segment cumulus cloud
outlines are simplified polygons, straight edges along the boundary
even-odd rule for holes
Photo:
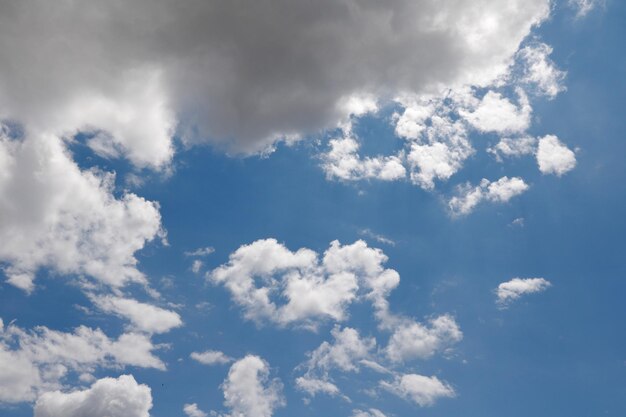
[[[348,137],[334,139],[329,142],[330,150],[326,153],[322,155],[322,167],[326,174],[327,178],[331,179],[348,180],[352,181],[373,178],[385,181],[391,181],[400,179],[406,177],[406,171],[403,165],[402,156],[370,157],[361,158],[358,154],[359,145],[356,139]]]
[[[233,359],[226,355],[220,351],[209,350],[202,352],[192,352],[190,355],[191,358],[202,364],[207,365],[220,365],[230,363]]]
[[[52,330],[42,326],[37,327],[32,331],[26,331],[14,325],[9,325],[0,332],[0,368],[4,370],[0,374],[0,403],[14,403],[34,400],[38,393],[51,389],[57,389],[60,382],[71,372],[78,374],[89,373],[97,367],[114,368],[133,366],[148,368],[165,369],[165,364],[152,353],[156,348],[146,335],[134,333],[124,333],[116,339],[111,339],[100,330],[81,326],[69,333]]]
[[[506,308],[509,304],[526,294],[538,293],[544,291],[551,286],[551,283],[543,278],[528,278],[524,279],[520,278],[514,278],[511,280],[500,284],[496,290],[497,300],[498,305],[502,308]]]
[[[118,378],[104,378],[97,381],[89,388],[85,390],[65,393],[60,391],[46,392],[37,399],[34,410],[34,417],[149,417],[149,411],[152,407],[151,389],[146,385],[137,383],[132,375],[122,375]]]
[[[360,296],[372,298],[385,294],[398,284],[400,278],[395,270],[383,268],[387,258],[381,250],[368,247],[366,243],[360,240],[350,245],[342,245],[337,241],[333,241],[320,262],[317,252],[304,248],[292,252],[274,239],[264,239],[242,246],[229,256],[229,262],[213,270],[207,276],[212,283],[222,285],[230,292],[234,302],[243,309],[245,318],[261,323],[267,321],[282,325],[295,324],[313,328],[322,320],[343,321],[347,315],[346,308]]]
[[[62,135],[85,131],[95,134],[89,144],[100,154],[114,156],[122,154],[139,166],[162,167],[171,160],[173,129],[188,143],[209,140],[235,152],[253,153],[266,149],[279,139],[296,138],[327,127],[334,127],[352,111],[361,111],[351,103],[354,96],[392,97],[405,91],[422,92],[445,85],[485,84],[500,76],[530,30],[549,16],[549,0],[514,1],[503,8],[498,0],[446,3],[433,0],[396,0],[385,5],[349,0],[316,2],[282,0],[272,3],[251,1],[242,6],[228,1],[206,2],[194,0],[179,8],[178,2],[141,0],[130,5],[92,1],[51,5],[43,0],[29,0],[4,4],[0,14],[0,38],[8,40],[0,48],[0,60],[6,64],[0,79],[0,118],[16,120],[36,131]]]
[[[405,374],[391,381],[381,381],[381,386],[391,392],[402,398],[406,399],[413,402],[422,407],[431,406],[438,400],[442,398],[448,398],[456,396],[453,388],[446,383],[441,381],[435,376],[428,377],[416,374]]]
[[[275,409],[286,405],[282,393],[282,383],[277,379],[270,379],[270,373],[269,364],[258,356],[249,355],[234,363],[231,367],[227,377],[222,385],[225,400],[224,404],[229,408],[231,417],[271,417]]]
[[[503,203],[508,201],[512,198],[526,191],[529,187],[522,178],[516,177],[510,178],[505,176],[494,182],[484,179],[481,182],[478,186],[474,187],[468,184],[459,187],[459,195],[453,197],[449,200],[448,204],[450,211],[453,215],[466,215],[473,211],[476,206],[483,201],[487,201]]]
[[[193,404],[185,404],[183,408],[184,413],[189,417],[206,417],[209,415],[208,414],[199,409],[196,403],[191,403]]]
[[[547,135],[539,140],[538,150],[536,155],[539,168],[543,174],[553,174],[560,176],[566,173],[574,168],[576,164],[576,159],[575,154],[554,135]]]
[[[38,269],[46,267],[60,274],[85,274],[113,287],[119,287],[128,282],[146,283],[146,277],[136,268],[137,262],[134,254],[152,240],[163,235],[158,204],[128,192],[118,197],[114,194],[114,175],[96,170],[81,170],[71,158],[60,138],[45,134],[32,135],[15,139],[5,127],[0,133],[0,242],[0,260],[6,265],[4,272],[10,283],[27,291],[33,291],[33,280]]]
[[[519,101],[519,107],[515,105],[499,93],[490,91],[484,96],[476,108],[472,111],[461,110],[460,114],[476,129],[483,132],[510,133],[521,132],[529,128],[532,109],[528,100],[523,90],[518,89]]]
[[[549,45],[539,42],[535,42],[521,48],[517,54],[523,65],[523,74],[521,78],[521,82],[535,86],[534,91],[551,99],[555,97],[561,92],[565,90],[563,83],[567,73],[559,69],[549,57],[553,50]]]
[[[397,362],[404,361],[416,358],[428,358],[434,355],[438,351],[462,340],[463,335],[459,327],[454,318],[448,315],[444,315],[431,319],[428,326],[409,320],[405,320],[401,323],[397,324],[393,333],[385,350],[386,354],[392,361]]]
[[[129,320],[132,325],[132,329],[149,333],[164,333],[169,331],[174,328],[182,326],[182,321],[178,313],[132,299],[108,295],[93,295],[89,298],[102,312],[111,313],[120,316]]]

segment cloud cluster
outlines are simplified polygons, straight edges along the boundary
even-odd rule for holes
[[[41,326],[37,327],[32,331],[27,331],[11,324],[6,327],[0,325],[0,399],[0,403],[14,403],[34,400],[40,392],[58,388],[61,381],[71,372],[79,375],[93,372],[96,367],[113,368],[132,366],[165,370],[165,364],[153,354],[155,347],[147,335],[135,333],[124,333],[116,339],[111,339],[100,330],[81,326],[77,328],[71,333],[60,332]]]
[[[501,202],[507,202],[512,198],[526,191],[529,187],[522,178],[516,177],[511,178],[507,177],[503,177],[498,180],[493,182],[483,178],[479,185],[474,187],[468,183],[458,187],[458,195],[451,198],[447,204],[451,213],[456,216],[469,214],[479,203],[484,201]]]
[[[416,374],[405,374],[391,382],[382,381],[381,386],[391,392],[399,396],[407,399],[423,407],[433,405],[439,398],[455,397],[455,391],[451,386],[434,376],[429,377]]]
[[[152,407],[151,389],[146,385],[137,383],[132,375],[122,375],[118,378],[104,378],[97,381],[88,389],[66,393],[59,391],[46,392],[37,399],[34,410],[34,417],[149,417],[149,411]]]
[[[119,287],[128,282],[146,283],[146,277],[136,268],[137,262],[134,254],[152,240],[163,235],[158,204],[128,192],[118,197],[114,191],[114,175],[96,170],[82,170],[72,159],[63,142],[57,137],[45,134],[16,137],[4,125],[0,132],[0,242],[0,261],[6,265],[4,272],[10,283],[27,291],[33,291],[33,281],[37,270],[44,267],[60,274],[88,275],[109,286]]]
[[[505,157],[528,155],[535,155],[541,173],[561,175],[575,167],[575,155],[552,134],[536,140],[526,133],[531,125],[532,108],[529,96],[553,98],[564,89],[565,72],[559,70],[549,56],[553,48],[535,40],[527,43],[515,53],[504,72],[480,88],[472,84],[421,94],[402,94],[393,99],[400,109],[392,118],[395,134],[403,143],[401,149],[390,155],[362,156],[359,152],[360,144],[351,127],[359,118],[354,118],[342,128],[341,136],[330,140],[328,150],[321,155],[322,167],[328,178],[349,181],[372,179],[387,181],[409,180],[414,184],[426,190],[434,190],[437,182],[449,181],[476,151],[471,140],[472,135],[497,135],[502,138],[497,145],[487,148],[501,163]],[[479,201],[503,202],[507,200],[483,192],[477,188],[466,205],[459,207],[459,198],[452,198],[453,213],[469,213]],[[379,117],[374,110],[371,116]]]
[[[207,3],[200,0],[187,1],[183,7],[171,0],[141,0],[129,4],[117,2],[66,2],[52,6],[44,0],[28,0],[3,4],[0,16],[0,37],[6,40],[0,48],[0,60],[5,63],[0,81],[0,118],[14,120],[27,126],[28,130],[62,136],[84,131],[94,134],[89,144],[100,155],[125,156],[138,166],[161,168],[169,163],[173,152],[172,137],[175,131],[188,143],[211,140],[234,152],[260,152],[281,139],[292,139],[336,125],[349,114],[351,98],[368,94],[385,99],[406,92],[424,92],[443,85],[486,84],[501,74],[531,28],[549,16],[549,0],[511,1],[504,8],[500,1],[454,2],[395,0],[382,5],[374,1],[326,0],[313,4],[305,0],[249,1],[240,5],[224,0]]]
[[[336,241],[332,242],[320,261],[318,254],[309,249],[303,248],[294,253],[274,239],[264,239],[242,246],[229,256],[229,262],[208,273],[208,278],[212,283],[222,285],[229,291],[233,299],[243,310],[245,318],[260,323],[268,321],[284,326],[291,324],[315,328],[318,322],[326,320],[343,321],[347,316],[346,308],[360,297],[373,298],[382,296],[395,287],[400,280],[396,271],[383,268],[387,258],[381,250],[369,248],[365,242],[360,240],[350,245],[343,245]]]

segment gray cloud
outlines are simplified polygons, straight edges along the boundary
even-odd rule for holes
[[[209,141],[233,152],[251,153],[264,150],[280,138],[295,138],[334,125],[350,111],[345,105],[351,95],[370,94],[384,100],[405,92],[423,92],[450,85],[487,83],[502,72],[531,27],[548,16],[549,0],[513,1],[485,0],[477,1],[395,0],[382,3],[374,0],[322,0],[314,2],[301,0],[213,1],[188,0],[183,3],[165,0],[50,2],[43,0],[7,1],[0,6],[0,59],[3,63],[0,78],[0,117],[20,121],[30,128],[62,135],[82,130],[100,132],[90,144],[103,156],[126,156],[138,166],[163,167],[173,156],[171,137],[175,128],[187,143]]]

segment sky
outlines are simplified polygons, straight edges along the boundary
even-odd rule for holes
[[[357,1],[353,0],[172,1],[162,0],[57,2],[7,0],[0,5],[0,415],[10,417],[240,417],[567,416],[626,415],[626,357],[624,235],[626,127],[626,59],[619,48],[626,36],[626,4],[610,0]]]

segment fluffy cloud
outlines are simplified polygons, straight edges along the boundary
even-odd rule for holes
[[[399,396],[415,403],[423,407],[432,405],[441,398],[454,397],[455,393],[454,389],[449,385],[434,376],[429,377],[416,374],[406,374],[397,378],[391,382],[384,381],[380,382],[382,387]]]
[[[390,3],[324,0],[320,2],[281,0],[272,3],[252,1],[240,6],[224,0],[208,4],[200,0],[191,0],[182,9],[177,2],[140,0],[130,5],[91,0],[79,3],[69,2],[52,6],[44,0],[29,0],[4,4],[0,14],[0,37],[7,40],[0,48],[0,60],[6,64],[0,79],[0,118],[17,120],[32,128],[54,134],[73,133],[80,130],[96,133],[90,145],[104,155],[124,154],[139,166],[163,167],[171,158],[174,127],[186,142],[210,140],[236,152],[256,152],[267,148],[280,138],[294,138],[335,125],[352,109],[349,105],[353,96],[391,97],[404,91],[421,92],[443,85],[484,84],[499,76],[530,30],[549,16],[549,0],[513,1],[502,7],[501,1],[454,2],[394,0]]]
[[[566,75],[564,71],[558,69],[549,56],[552,52],[552,48],[548,44],[538,42],[521,48],[517,55],[523,64],[523,74],[521,78],[521,82],[536,86],[535,91],[550,98],[554,98],[559,93],[565,90],[563,83]]]
[[[191,358],[202,364],[207,365],[217,365],[226,364],[234,360],[223,353],[224,352],[216,351],[209,350],[204,352],[192,352],[190,355]]]
[[[519,108],[509,101],[509,100],[498,93],[490,91],[482,98],[476,109],[470,112],[463,110],[460,113],[473,127],[480,131],[485,132],[508,133],[521,132],[529,128],[532,109],[524,92],[518,88],[519,101],[520,103]]]
[[[275,409],[285,405],[282,393],[282,385],[278,379],[269,380],[269,364],[257,356],[249,355],[234,363],[231,367],[227,377],[222,386],[224,392],[225,404],[231,411],[230,417],[271,417]]]
[[[381,180],[388,181],[397,180],[406,177],[406,171],[403,165],[402,156],[372,157],[361,158],[358,154],[359,145],[356,139],[349,137],[342,138],[334,139],[329,142],[330,150],[322,156],[323,162],[322,167],[329,179],[351,180],[351,181],[374,178]]]
[[[545,174],[553,174],[560,176],[566,173],[574,168],[576,164],[575,154],[554,135],[548,135],[540,139],[536,156],[538,165],[541,172]]]
[[[152,354],[155,347],[147,336],[134,333],[125,333],[116,339],[111,339],[99,329],[93,329],[83,326],[76,328],[73,333],[59,332],[40,326],[29,332],[14,325],[10,325],[0,330],[0,368],[4,370],[0,375],[0,402],[13,403],[33,400],[39,392],[57,388],[61,380],[71,371],[79,374],[92,371],[96,367],[116,367],[132,366],[161,369],[165,369],[164,363]]]
[[[444,315],[430,320],[429,326],[407,320],[397,325],[393,333],[385,350],[386,354],[392,361],[396,362],[409,360],[415,358],[426,358],[430,357],[440,350],[462,340],[463,335],[454,318],[448,315]]]
[[[208,276],[211,282],[223,285],[230,292],[233,299],[244,311],[244,317],[258,322],[269,321],[282,325],[295,324],[313,327],[321,320],[343,321],[346,317],[346,308],[361,295],[372,299],[388,292],[398,284],[399,277],[396,271],[382,267],[388,258],[378,249],[369,248],[366,243],[360,240],[351,245],[342,245],[337,241],[332,241],[321,262],[315,252],[304,247],[293,253],[274,239],[264,239],[242,246],[229,256],[229,262],[213,270]],[[285,301],[279,305],[279,300]]]
[[[164,333],[182,325],[182,321],[179,314],[173,311],[167,310],[145,303],[132,299],[108,295],[95,295],[90,297],[91,301],[100,309],[104,312],[114,314],[128,319],[132,324],[132,328],[139,331],[150,333]]]
[[[551,283],[543,278],[528,278],[524,279],[520,278],[513,278],[512,280],[499,284],[499,285],[496,291],[497,298],[497,302],[500,307],[505,308],[513,301],[521,297],[522,295],[540,292],[545,290],[551,286]]]
[[[117,198],[114,192],[114,175],[94,170],[81,170],[71,158],[63,143],[58,137],[45,134],[14,138],[6,127],[0,133],[0,242],[0,260],[7,265],[4,271],[10,283],[27,291],[34,289],[33,280],[38,268],[47,267],[61,274],[85,274],[113,287],[119,287],[128,282],[146,283],[146,277],[136,268],[137,260],[133,255],[148,242],[163,234],[158,204],[149,201],[128,192]]]
[[[46,392],[37,399],[34,410],[34,417],[149,417],[149,411],[152,407],[151,389],[146,385],[140,384],[130,375],[123,375],[118,378],[103,378],[94,383],[89,389],[65,393],[60,391]]]
[[[185,404],[183,408],[184,413],[189,417],[207,417],[207,413],[206,413],[199,409],[196,403],[191,403],[193,404]]]
[[[459,187],[459,195],[452,197],[448,203],[449,209],[453,215],[465,215],[469,213],[480,203],[485,200],[493,202],[506,202],[530,188],[521,178],[517,177],[510,178],[506,177],[502,177],[494,183],[484,178],[479,185],[473,188],[469,184]]]

